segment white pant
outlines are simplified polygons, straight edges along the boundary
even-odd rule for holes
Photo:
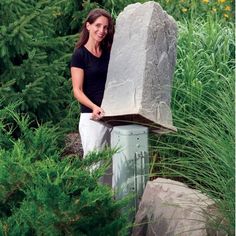
[[[110,146],[110,135],[112,130],[111,126],[100,121],[95,121],[90,119],[92,114],[93,113],[81,113],[80,116],[79,126],[79,130],[81,138],[82,145],[84,153],[83,157],[85,157],[89,152],[102,150],[106,145]],[[112,165],[106,171],[105,175],[100,178],[100,182],[107,185],[112,186]],[[92,166],[90,170],[91,171],[99,167],[100,164]]]
[[[102,150],[105,146],[106,145],[110,146],[110,134],[112,130],[112,127],[104,123],[105,122],[91,120],[91,117],[92,113],[81,113],[80,116],[79,126],[79,130],[81,138],[82,145],[84,153],[84,158],[89,152],[98,150],[96,151]]]

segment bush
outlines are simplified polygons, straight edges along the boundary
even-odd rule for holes
[[[113,152],[109,150],[96,154],[91,154],[87,159],[81,160],[77,156],[64,158],[61,157],[62,150],[58,146],[58,134],[55,128],[44,125],[34,129],[28,127],[29,118],[22,117],[15,113],[11,107],[6,107],[5,110],[0,110],[1,118],[1,135],[7,134],[5,140],[1,140],[0,157],[0,235],[101,235],[126,235],[126,231],[127,219],[125,215],[120,215],[120,209],[126,205],[126,201],[114,201],[111,189],[107,186],[99,183],[99,179],[104,173],[105,169],[109,166]],[[104,161],[104,166],[91,173],[89,170],[91,166],[102,160]],[[11,134],[18,129],[19,136],[16,140]],[[13,127],[8,125],[7,121],[13,119],[15,122]]]
[[[173,0],[161,0],[159,1],[158,1],[163,8],[164,9],[177,20],[189,19],[198,18],[200,17],[206,19],[208,15],[209,16],[228,21],[233,21],[234,19],[234,9],[235,1],[233,0],[216,0],[218,1],[212,0],[179,0],[181,1]]]
[[[56,12],[61,8],[56,1],[51,1],[50,4],[36,1],[19,1],[15,2],[4,0],[0,3],[1,12],[0,17],[1,21],[0,26],[1,30],[0,41],[0,77],[1,85],[0,90],[1,108],[11,103],[22,101],[19,107],[17,108],[19,112],[27,113],[32,120],[40,122],[52,121],[55,124],[65,117],[67,113],[66,108],[70,103],[72,98],[70,90],[71,86],[65,78],[68,68],[68,63],[73,47],[75,37],[65,36],[67,37],[58,37],[54,24],[57,18]]]

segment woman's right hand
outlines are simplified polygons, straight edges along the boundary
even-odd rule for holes
[[[93,120],[99,120],[103,117],[105,113],[103,109],[101,108],[102,107],[94,106],[92,110],[93,110],[91,118]]]

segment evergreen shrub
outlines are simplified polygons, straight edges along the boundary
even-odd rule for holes
[[[58,136],[57,129],[50,127],[45,124],[36,128],[29,128],[29,118],[25,116],[21,116],[16,113],[12,105],[0,110],[0,133],[2,137],[6,134],[5,139],[1,139],[0,158],[0,235],[12,236],[13,235],[53,235],[126,235],[127,223],[127,218],[125,214],[120,215],[120,209],[126,205],[126,200],[120,201],[114,201],[111,189],[107,186],[99,183],[99,178],[103,175],[105,170],[109,165],[113,151],[107,150],[102,153],[93,153],[85,159],[82,160],[78,157],[74,156],[61,158],[62,151],[58,146]],[[100,168],[90,173],[90,167],[103,159],[103,166]],[[17,139],[11,135],[17,128],[19,135]],[[12,119],[16,122],[10,127],[7,121]]]
[[[55,25],[57,18],[57,13],[63,5],[54,0],[49,2],[38,1],[34,0],[30,1],[14,1],[2,0],[0,3],[1,12],[0,13],[0,89],[1,108],[11,103],[22,101],[19,107],[17,108],[19,112],[27,113],[32,120],[40,122],[52,121],[53,123],[57,123],[65,117],[72,98],[71,93],[71,83],[65,78],[69,71],[68,63],[74,46],[75,36],[69,36],[59,37],[57,34],[57,25]]]

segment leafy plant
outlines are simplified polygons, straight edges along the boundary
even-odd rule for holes
[[[101,153],[92,153],[87,158],[82,160],[78,156],[64,157],[61,156],[62,151],[59,147],[58,138],[59,134],[56,128],[48,126],[45,124],[36,128],[29,128],[29,118],[25,116],[20,116],[14,111],[14,107],[8,106],[4,110],[0,110],[2,124],[1,129],[2,134],[8,133],[9,143],[12,143],[0,148],[0,235],[96,235],[114,235],[114,231],[117,235],[126,235],[127,229],[127,216],[124,214],[120,215],[120,210],[127,204],[127,200],[119,201],[114,201],[111,189],[106,185],[99,183],[99,179],[103,176],[105,171],[110,164],[113,151],[107,150]],[[91,166],[98,164],[102,159],[103,165],[98,169],[91,171]],[[14,119],[11,129],[4,125],[6,121]],[[17,129],[19,134],[18,138],[12,137],[13,132]]]

